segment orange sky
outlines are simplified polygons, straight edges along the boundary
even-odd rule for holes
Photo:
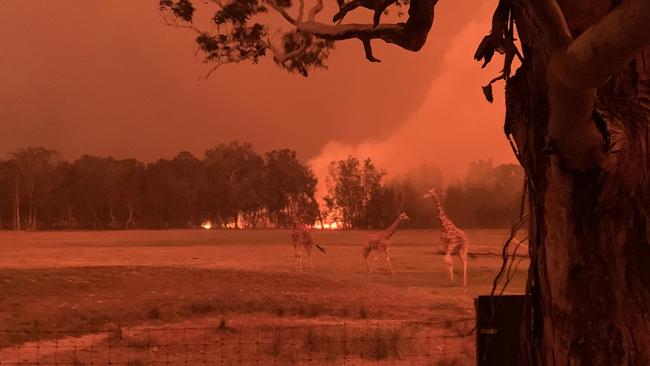
[[[373,65],[364,59],[359,41],[340,42],[329,60],[329,71],[318,71],[308,78],[287,74],[268,60],[260,65],[227,65],[205,82],[197,80],[209,69],[194,57],[193,33],[167,27],[162,22],[157,10],[158,0],[43,1],[3,0],[0,6],[0,33],[4,36],[0,52],[0,156],[24,145],[43,145],[57,150],[70,160],[84,153],[151,160],[188,150],[200,156],[204,149],[235,138],[252,142],[258,151],[287,147],[297,150],[302,158],[311,162],[318,173],[329,160],[353,153],[364,159],[368,155],[391,173],[405,172],[424,163],[438,165],[449,177],[461,176],[470,160],[493,157],[496,162],[514,162],[502,132],[503,111],[501,94],[493,106],[484,101],[479,87],[496,74],[498,65],[486,72],[472,59],[473,51],[488,27],[495,1],[441,0],[437,7],[435,25],[424,50],[415,54],[376,42],[374,54],[384,62]]]

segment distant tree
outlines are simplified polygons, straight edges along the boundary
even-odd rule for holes
[[[0,162],[0,229],[9,229],[11,228],[18,229],[17,223],[16,200],[15,193],[17,192],[16,188],[17,178],[17,168],[14,160],[4,160]]]
[[[257,212],[263,207],[262,196],[263,196],[262,187],[264,161],[252,148],[251,144],[234,141],[228,144],[221,144],[214,148],[206,151],[204,160],[206,168],[208,183],[215,188],[210,193],[211,202],[215,203],[216,222],[223,224],[233,224],[238,228],[240,215],[249,216]]]
[[[144,190],[146,173],[144,164],[134,159],[126,159],[113,161],[109,188],[111,192],[111,219],[114,228],[133,228],[137,217],[136,211],[144,206],[144,198],[145,194]]]
[[[214,187],[209,186],[206,179],[204,163],[189,152],[180,152],[171,160],[162,159],[148,165],[145,173],[144,188],[146,199],[147,213],[143,220],[151,227],[196,227],[203,218],[211,217],[214,205],[208,201]]]
[[[287,226],[287,215],[290,210],[295,210],[305,223],[313,224],[320,215],[318,205],[314,196],[316,191],[317,179],[312,171],[297,159],[296,152],[287,149],[269,151],[265,155],[265,165],[266,163],[264,182],[264,203],[268,211],[268,215],[272,222]]]
[[[76,188],[74,180],[75,176],[75,172],[71,163],[67,162],[63,162],[59,166],[56,173],[55,172],[57,184],[53,191],[52,196],[53,201],[52,204],[57,208],[52,212],[50,212],[50,229],[77,229],[80,225],[79,218],[77,217],[78,211],[75,205],[76,194],[75,190]]]
[[[339,217],[344,226],[348,228],[381,228],[393,221],[398,210],[395,191],[391,188],[384,186],[383,179],[387,172],[377,168],[370,158],[361,163],[356,157],[349,156],[346,160],[332,161],[329,165],[329,175],[327,179],[328,194],[324,199],[328,208],[334,215]]]
[[[409,172],[403,176],[393,178],[389,185],[396,193],[400,195],[403,202],[403,210],[407,212],[411,220],[402,224],[406,227],[422,229],[426,228],[439,227],[439,222],[435,214],[435,211],[430,200],[423,200],[423,194],[432,187],[444,187],[443,175],[438,167],[423,165]]]
[[[457,224],[467,227],[507,227],[513,224],[519,217],[522,198],[524,174],[522,168],[514,164],[504,164],[494,167],[492,160],[480,160],[470,164],[467,175],[463,181],[449,186],[446,193],[445,204],[448,214]]]
[[[346,160],[334,161],[330,162],[328,169],[330,174],[327,178],[328,196],[325,200],[332,205],[331,209],[339,214],[342,224],[347,228],[351,228],[358,227],[359,220],[364,209],[364,190],[362,174],[360,167],[360,163],[357,158],[350,156]]]
[[[111,201],[115,196],[111,191],[110,176],[112,167],[114,160],[111,158],[103,158],[87,155],[85,155],[72,163],[69,174],[67,175],[65,184],[69,186],[72,196],[70,199],[74,208],[73,210],[79,222],[80,226],[86,228],[99,229],[106,228],[112,220],[110,219],[111,213],[111,207],[115,203]]]
[[[47,204],[55,187],[56,182],[52,180],[52,173],[61,162],[61,158],[58,152],[41,147],[29,147],[20,149],[10,154],[17,165],[16,187],[17,191],[16,196],[16,207],[19,212],[21,205],[26,206],[27,216],[27,227],[33,230],[37,229],[37,225],[39,210],[44,208]],[[17,212],[17,222],[19,223],[23,220]]]

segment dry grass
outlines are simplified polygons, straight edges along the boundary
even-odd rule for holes
[[[360,251],[368,232],[360,231],[314,232],[316,241],[328,249],[328,256],[314,252],[314,272],[297,273],[288,232],[279,230],[250,231],[172,231],[0,233],[0,328],[21,331],[0,334],[1,344],[16,344],[49,337],[42,330],[58,330],[58,336],[103,331],[112,323],[127,327],[173,323],[206,316],[222,319],[250,314],[252,324],[267,316],[281,323],[296,318],[317,324],[320,320],[374,321],[387,319],[438,321],[473,316],[473,297],[490,292],[492,280],[500,265],[500,244],[507,230],[468,231],[473,245],[470,250],[480,254],[470,260],[468,288],[450,282],[441,256],[436,255],[440,235],[435,231],[398,231],[392,240],[391,257],[397,276],[391,276],[382,257],[369,276]],[[379,333],[365,336],[379,339],[374,348],[357,351],[369,358],[397,358],[411,346],[400,330],[378,329]],[[341,336],[312,330],[297,341],[303,348],[329,359],[351,352],[336,346]],[[268,350],[273,357],[284,357],[281,333]],[[522,292],[525,278],[523,267],[510,286],[509,291]],[[466,331],[449,323],[449,331],[458,332]]]

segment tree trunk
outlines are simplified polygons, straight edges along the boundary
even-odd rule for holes
[[[66,205],[67,211],[66,209],[67,215],[67,223],[66,228],[71,229],[73,226],[77,226],[73,224],[76,220],[74,220],[73,211],[72,207],[70,203],[66,203]]]
[[[20,176],[18,172],[16,177],[15,198],[15,210],[14,214],[15,228],[18,231],[22,230],[21,229],[21,224],[20,203]]]
[[[650,97],[650,50],[644,51],[634,62],[614,76],[599,90],[594,113],[602,131],[609,143],[605,163],[589,171],[579,172],[568,169],[548,138],[549,107],[547,98],[546,71],[549,49],[526,4],[519,3],[514,13],[526,63],[506,84],[507,111],[505,131],[514,137],[521,161],[529,177],[530,226],[529,230],[531,262],[527,290],[526,320],[523,331],[527,340],[523,354],[525,364],[544,365],[650,365],[650,157],[649,153]],[[558,1],[574,35],[583,31],[612,7],[609,1],[573,0]]]
[[[36,231],[37,229],[37,209],[33,207],[32,211],[31,226],[31,230]]]
[[[128,206],[128,213],[129,215],[125,225],[125,228],[128,229],[132,227],[134,220],[134,209],[133,204],[129,203]]]

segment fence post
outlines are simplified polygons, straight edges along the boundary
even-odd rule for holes
[[[241,329],[238,336],[238,364],[242,365],[242,337],[243,329]]]
[[[259,349],[259,336],[260,330],[258,326],[257,328],[256,345],[256,362],[258,365],[260,360]]]
[[[343,366],[345,366],[346,362],[347,352],[347,324],[344,320],[343,327]]]
[[[166,357],[166,361],[167,365],[170,365],[170,357],[171,347],[169,334],[169,330],[166,329],[164,330],[165,334],[165,339]]]
[[[184,329],[183,332],[183,339],[185,343],[185,355],[184,364],[187,365],[188,363],[188,359],[190,352],[189,347],[189,343],[187,337],[187,329]]]
[[[148,328],[146,332],[147,342],[147,363],[150,364],[151,364],[151,353],[152,343],[151,330],[149,329]]]
[[[224,352],[225,354],[224,347],[224,343],[223,334],[220,334],[219,340],[220,340],[221,355],[221,359],[220,361],[221,365],[224,365]]]

